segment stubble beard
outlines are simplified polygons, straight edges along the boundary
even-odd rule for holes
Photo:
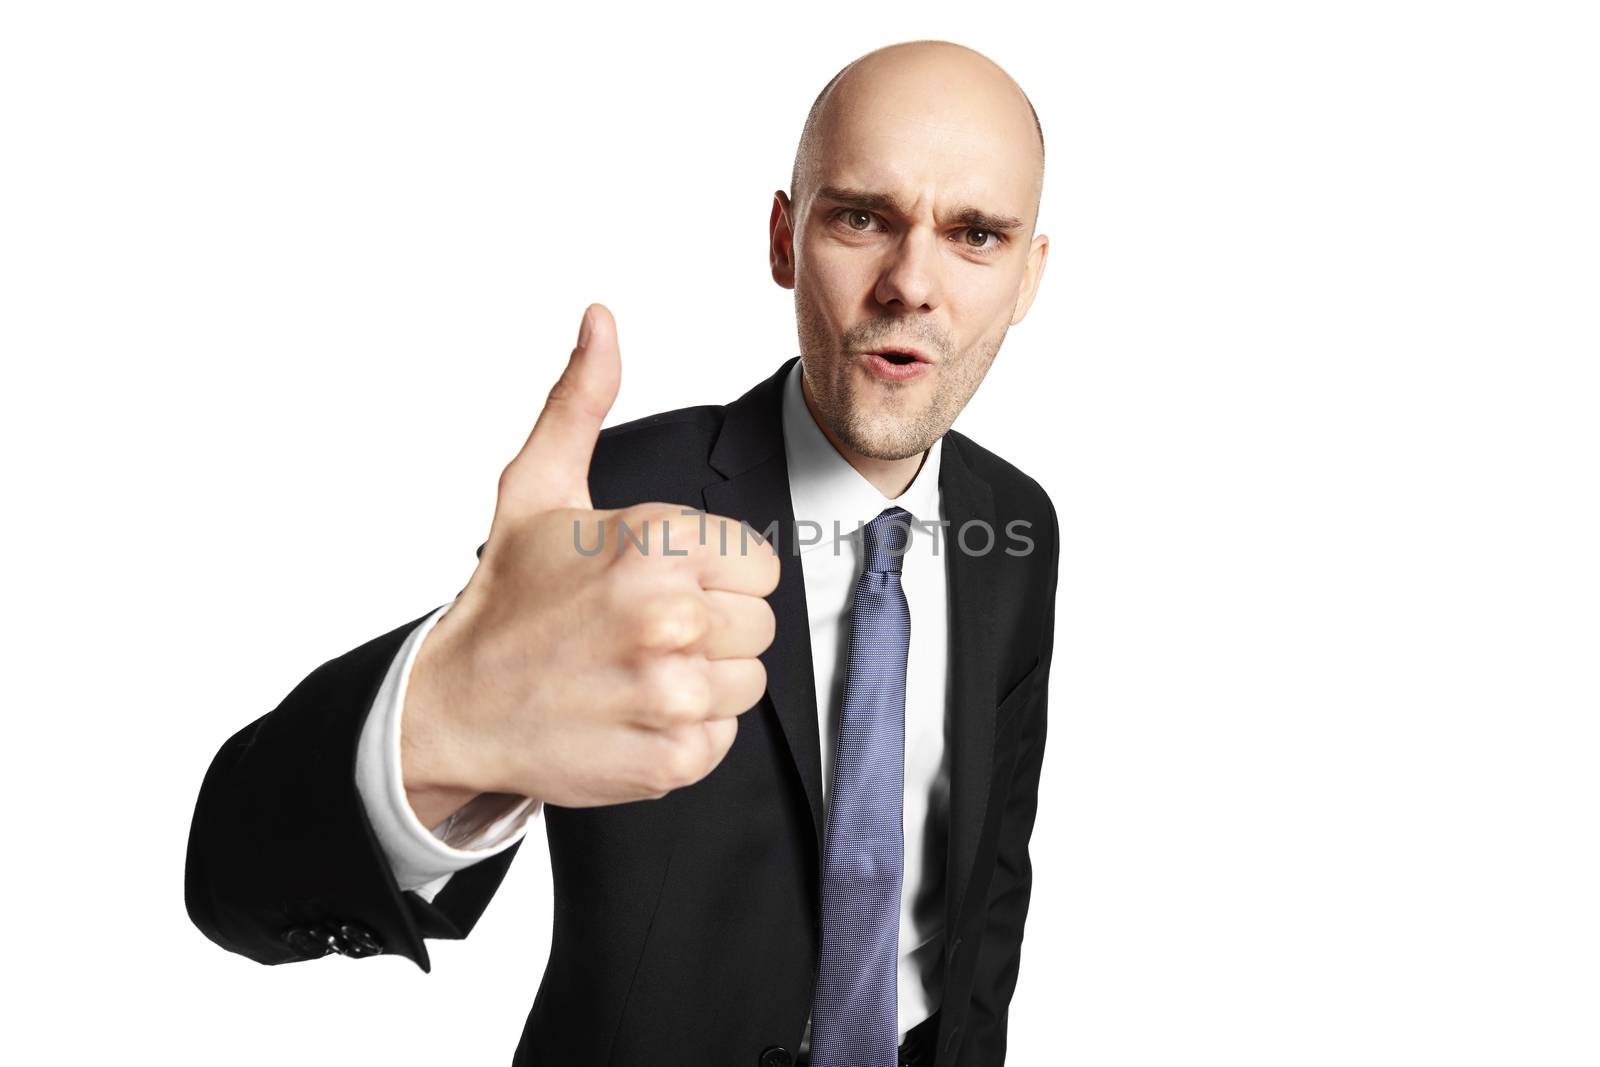
[[[919,407],[911,409],[908,390],[891,386],[876,391],[882,399],[870,410],[864,410],[854,366],[855,353],[871,346],[873,337],[906,334],[896,330],[851,331],[843,340],[829,333],[801,287],[795,287],[796,318],[806,382],[818,413],[834,435],[850,449],[871,459],[898,460],[922,454],[948,430],[978,388],[997,355],[1007,330],[962,352],[952,353],[940,343],[927,345],[939,354],[939,362],[929,371],[934,395]]]

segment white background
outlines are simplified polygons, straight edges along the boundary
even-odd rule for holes
[[[1041,293],[957,427],[1041,479],[1064,521],[1050,734],[1035,844],[1036,888],[1011,1026],[1014,1065],[1587,1065],[1600,1061],[1600,598],[1597,37],[1581,3],[1118,3],[1036,8],[1007,3],[642,9],[382,3],[9,4],[0,18],[0,339],[3,349],[4,568],[7,1056],[17,1062],[508,1063],[543,970],[551,915],[542,825],[467,942],[432,942],[432,975],[395,956],[265,968],[216,948],[189,923],[182,902],[183,851],[198,784],[216,748],[321,663],[447,600],[464,584],[488,525],[498,471],[521,444],[592,300],[619,320],[625,379],[613,422],[685,404],[730,401],[797,350],[790,297],[766,270],[766,221],[814,93],[848,59],[897,39],[947,37],[992,55],[1029,91],[1044,124],[1049,163],[1040,228],[1053,242]]]

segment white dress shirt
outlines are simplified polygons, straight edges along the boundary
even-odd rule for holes
[[[896,499],[886,498],[839,454],[812,419],[800,389],[801,365],[798,361],[785,381],[782,416],[792,506],[796,522],[796,546],[777,544],[780,552],[799,550],[802,563],[819,718],[825,818],[828,810],[854,586],[862,565],[860,528],[890,506],[902,507],[916,519],[902,565],[902,583],[911,617],[905,716],[904,857],[897,980],[899,1036],[928,1017],[941,1004],[946,842],[949,818],[947,594],[939,478],[941,443],[931,446],[912,484]],[[357,783],[374,830],[401,887],[431,900],[455,872],[514,845],[542,805],[536,800],[484,794],[430,831],[418,820],[405,797],[400,764],[400,722],[409,670],[424,637],[449,604],[432,613],[407,639],[392,662],[364,726],[358,746]],[[800,1052],[809,1052],[809,1017]]]

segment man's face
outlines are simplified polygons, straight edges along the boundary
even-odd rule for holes
[[[838,442],[866,457],[891,461],[921,454],[947,430],[978,388],[1012,323],[1022,319],[1033,296],[1047,251],[1047,238],[1032,238],[1038,179],[1038,145],[1025,104],[1024,123],[999,123],[965,101],[947,105],[879,89],[866,104],[833,119],[795,205],[779,191],[772,218],[774,274],[780,284],[792,283],[807,390],[814,409]],[[895,348],[917,352],[920,358],[877,354]]]

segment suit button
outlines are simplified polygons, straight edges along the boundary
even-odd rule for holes
[[[339,925],[337,932],[340,951],[347,956],[357,958],[381,954],[383,950],[382,944],[372,932],[364,927],[353,923],[344,923]]]
[[[953,962],[962,944],[962,938],[957,937],[951,947],[949,956],[951,961]]]
[[[792,1067],[793,1061],[791,1055],[785,1047],[775,1046],[764,1049],[759,1062],[759,1067]]]
[[[320,925],[309,924],[291,927],[282,934],[283,939],[293,950],[306,959],[318,958],[334,951],[339,951],[339,945],[332,933]]]
[[[947,1052],[952,1051],[957,1043],[960,1030],[959,1025],[952,1029],[946,1047]]]

